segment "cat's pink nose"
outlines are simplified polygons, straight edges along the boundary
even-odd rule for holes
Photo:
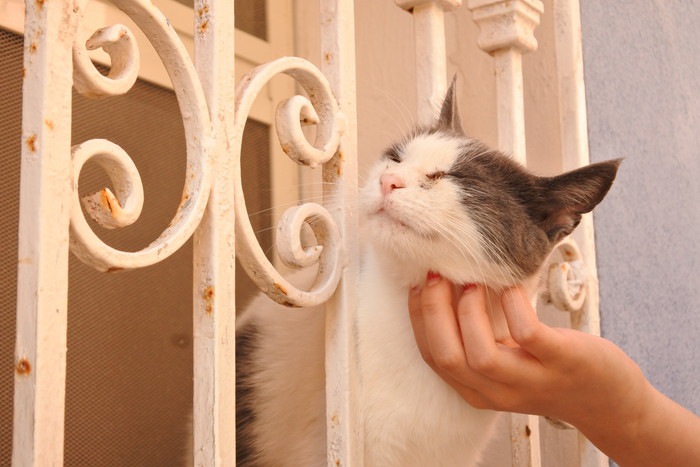
[[[380,177],[380,181],[381,191],[382,195],[387,195],[395,189],[400,188],[405,188],[405,183],[403,179],[397,175],[393,174],[384,174]]]

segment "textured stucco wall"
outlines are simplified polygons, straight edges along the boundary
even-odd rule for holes
[[[700,28],[700,10],[696,2],[686,2],[581,0],[586,91],[591,159],[597,161],[615,157],[625,157],[618,179],[609,196],[594,215],[600,284],[603,335],[615,342],[637,361],[653,384],[672,398],[700,415]]]

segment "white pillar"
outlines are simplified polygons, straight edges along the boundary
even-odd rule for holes
[[[522,54],[536,49],[537,43],[533,33],[543,10],[543,3],[539,0],[468,0],[468,6],[473,13],[474,21],[479,25],[480,33],[478,40],[479,47],[494,57],[496,74],[498,131],[499,149],[510,154],[525,166],[526,162],[526,148],[522,64]],[[541,465],[539,423],[539,417],[530,415],[511,414],[511,429],[512,465],[516,467],[536,467]]]

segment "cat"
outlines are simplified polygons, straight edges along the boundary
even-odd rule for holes
[[[552,178],[532,175],[511,158],[465,135],[460,124],[454,80],[446,95],[438,118],[432,126],[417,129],[386,150],[371,170],[360,195],[368,241],[361,265],[356,318],[358,366],[361,380],[360,409],[364,435],[364,460],[366,466],[470,466],[477,463],[493,433],[498,413],[472,408],[424,363],[415,343],[408,313],[407,300],[410,287],[422,284],[428,272],[435,272],[457,284],[483,283],[495,291],[521,283],[534,292],[540,271],[553,247],[576,227],[583,213],[590,212],[606,195],[616,175],[620,160],[597,163]],[[237,452],[239,465],[326,466],[326,425],[324,391],[324,317],[322,309],[289,310],[260,295],[243,314],[237,327]],[[503,319],[494,312],[494,326],[503,328]]]

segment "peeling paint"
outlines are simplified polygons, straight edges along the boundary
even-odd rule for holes
[[[36,152],[36,141],[37,137],[36,134],[33,134],[28,137],[27,136],[26,142],[27,146],[31,152]]]
[[[276,289],[286,296],[288,295],[288,293],[285,287],[280,284],[275,282],[274,284],[273,284]]]
[[[26,358],[21,358],[17,363],[15,369],[17,375],[23,376],[27,375],[31,373],[31,366],[29,362]]]
[[[212,314],[214,307],[214,302],[213,304],[214,296],[214,286],[210,285],[204,288],[203,294],[203,298],[205,303],[205,312],[208,314]]]

